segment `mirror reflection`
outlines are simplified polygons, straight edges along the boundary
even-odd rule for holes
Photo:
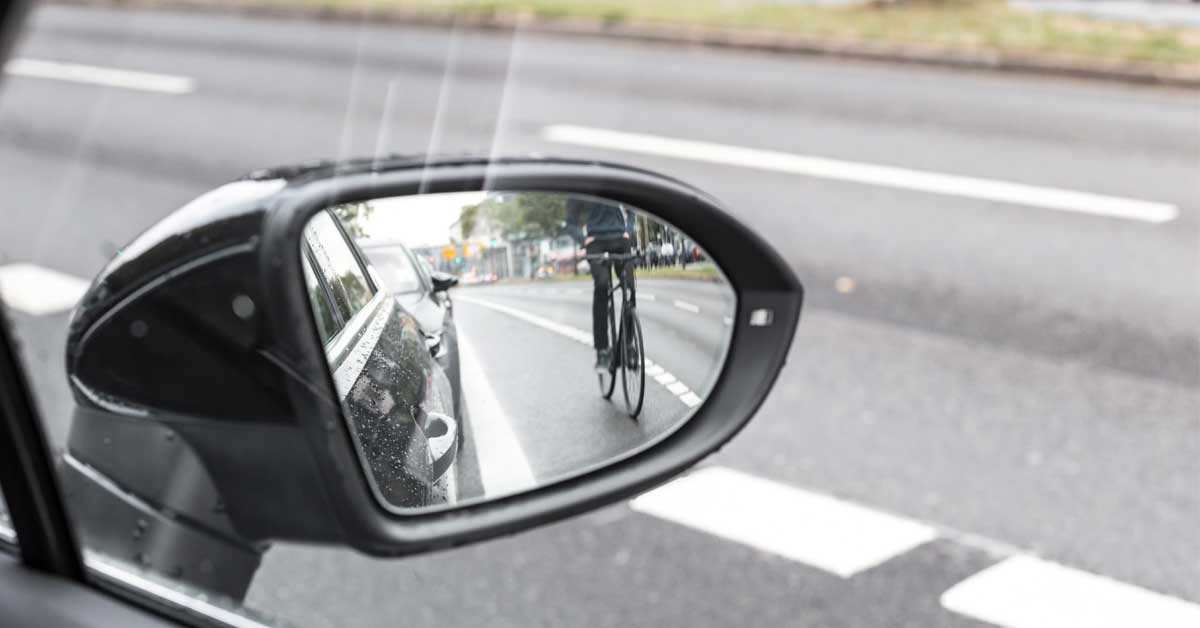
[[[587,195],[532,192],[472,192],[386,198],[334,206],[315,215],[304,230],[301,257],[313,317],[357,448],[383,502],[395,510],[422,510],[524,491],[605,465],[656,441],[687,420],[712,388],[729,342],[737,297],[718,269],[694,240],[645,210]]]

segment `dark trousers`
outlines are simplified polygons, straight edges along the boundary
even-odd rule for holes
[[[593,319],[593,343],[597,350],[609,349],[608,326],[608,294],[612,287],[612,277],[614,268],[618,276],[622,276],[628,260],[614,260],[610,261],[588,260],[594,288],[592,309]],[[631,249],[630,241],[624,238],[602,240],[598,239],[589,244],[586,249],[588,255],[607,253],[616,254],[628,254]]]

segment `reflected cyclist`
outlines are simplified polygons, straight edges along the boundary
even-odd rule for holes
[[[635,226],[635,215],[633,210],[621,204],[589,198],[571,197],[567,202],[567,228],[574,239],[582,244],[588,255],[615,254],[630,254],[634,240]],[[588,259],[593,283],[592,317],[593,321],[593,345],[596,350],[596,372],[605,372],[610,368],[611,352],[607,330],[608,324],[608,294],[612,286],[612,270],[621,276],[630,260],[608,260]]]

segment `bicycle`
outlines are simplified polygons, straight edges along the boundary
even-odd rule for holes
[[[635,421],[643,405],[645,388],[645,360],[642,330],[636,311],[636,297],[635,262],[642,260],[642,255],[636,252],[627,254],[602,253],[585,256],[595,273],[595,262],[604,262],[604,271],[609,273],[607,263],[617,261],[625,261],[620,276],[608,292],[607,296],[610,363],[607,372],[597,373],[601,396],[610,400],[615,388],[617,368],[620,368],[623,391],[627,412]],[[617,290],[621,291],[622,303],[620,320],[615,315],[614,299]]]

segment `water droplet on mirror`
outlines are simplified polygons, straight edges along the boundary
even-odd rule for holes
[[[136,320],[131,323],[129,330],[131,336],[137,339],[145,338],[148,333],[148,324],[142,320]]]

